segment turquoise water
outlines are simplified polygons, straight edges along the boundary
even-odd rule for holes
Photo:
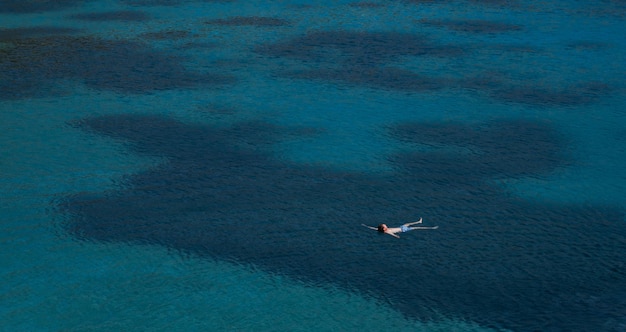
[[[4,1],[0,6],[0,214],[2,218],[0,249],[0,329],[8,331],[163,330],[346,330],[475,331],[588,330],[622,331],[626,330],[626,206],[625,27],[626,7],[623,2],[377,1],[269,2],[146,0],[66,2]],[[421,216],[438,231],[402,234],[399,240],[369,232],[359,224],[399,224]]]

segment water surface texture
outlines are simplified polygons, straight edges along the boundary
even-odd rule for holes
[[[405,1],[251,2],[229,1],[75,1],[6,1],[0,4],[0,143],[0,201],[2,233],[0,256],[0,318],[3,330],[197,330],[626,331],[626,142],[625,119],[626,7],[623,2]],[[371,231],[360,224],[397,226],[420,218],[439,229],[402,233],[398,239]]]

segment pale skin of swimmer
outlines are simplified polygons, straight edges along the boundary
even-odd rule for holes
[[[400,227],[389,227],[385,224],[381,224],[377,227],[374,227],[362,224],[364,226],[373,230],[387,234],[395,237],[400,238],[396,233],[401,233],[413,230],[438,229],[438,226],[428,227],[411,227],[412,225],[421,224],[423,220],[421,217],[418,221],[404,224]]]

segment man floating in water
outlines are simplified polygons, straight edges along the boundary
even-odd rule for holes
[[[398,227],[394,227],[390,228],[385,224],[381,224],[377,227],[368,226],[363,224],[362,225],[373,230],[383,233],[388,234],[397,238],[401,238],[396,234],[398,233],[409,232],[407,231],[414,230],[437,229],[439,226],[428,227],[424,226],[418,227],[410,227],[413,225],[422,223],[422,217],[418,221],[410,223],[406,223]]]

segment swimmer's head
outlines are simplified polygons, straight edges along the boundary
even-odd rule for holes
[[[377,228],[378,232],[382,232],[384,233],[387,229],[387,225],[385,224],[379,224]]]

